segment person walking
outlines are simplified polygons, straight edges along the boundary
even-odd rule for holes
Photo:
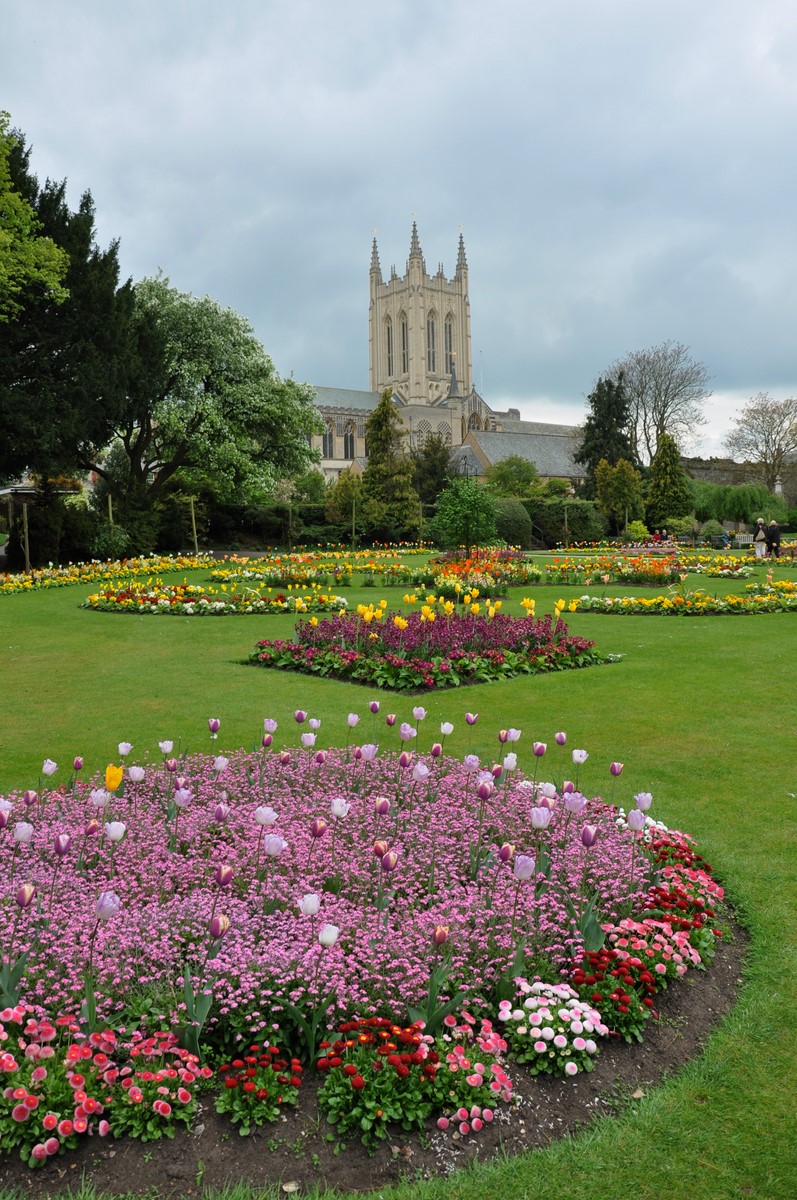
[[[766,526],[763,518],[759,517],[757,521],[753,539],[754,543],[754,551],[756,559],[761,559],[766,556],[768,549],[768,539]]]
[[[766,532],[766,544],[770,557],[780,558],[780,548],[781,536],[779,527],[776,521],[772,520],[769,525]]]

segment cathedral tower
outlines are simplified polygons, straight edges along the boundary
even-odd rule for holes
[[[372,392],[391,388],[398,399],[411,408],[444,405],[450,394],[459,397],[472,392],[472,360],[468,287],[468,271],[463,237],[460,233],[456,267],[453,279],[447,279],[441,263],[434,277],[427,273],[416,225],[413,221],[406,273],[400,278],[393,267],[386,282],[382,276],[376,239],[373,240],[370,271],[369,342],[369,379]]]

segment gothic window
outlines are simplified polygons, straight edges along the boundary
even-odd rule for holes
[[[445,373],[450,376],[453,372],[454,368],[453,327],[453,317],[449,314],[446,318],[444,328]]]
[[[429,422],[423,419],[418,422],[416,441],[417,448],[421,449],[431,432],[431,426]]]
[[[426,328],[427,334],[427,372],[431,374],[436,373],[436,324],[435,315],[433,312],[428,315]]]
[[[344,459],[353,459],[355,456],[355,427],[353,422],[349,422],[344,430],[343,441],[343,455]]]
[[[468,430],[480,431],[482,428],[482,424],[479,416],[477,412],[473,412],[469,418],[468,423]]]
[[[393,332],[392,321],[390,317],[385,320],[386,343],[387,365],[387,376],[392,379],[394,373],[393,368]]]
[[[444,422],[438,425],[436,432],[442,439],[445,445],[451,445],[451,431],[448,423]]]
[[[400,316],[400,336],[401,344],[400,348],[401,356],[401,371],[404,376],[409,373],[409,355],[408,332],[408,325],[406,315],[402,313]]]
[[[322,440],[322,457],[328,459],[334,458],[334,426],[331,420],[326,422]]]

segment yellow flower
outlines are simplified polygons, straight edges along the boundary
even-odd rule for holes
[[[393,623],[395,627],[402,631],[407,627],[408,621],[400,615],[396,615],[393,619]]]
[[[480,610],[480,606],[477,602],[470,605],[470,610],[473,615],[478,615]]]
[[[109,764],[106,768],[105,779],[105,786],[107,791],[115,792],[121,784],[123,777],[123,768]]]
[[[568,608],[570,612],[575,613],[578,607],[579,603],[578,599],[574,599],[570,601]]]
[[[454,611],[454,605],[452,601],[447,601],[444,605],[444,611],[447,616],[451,616]]]
[[[315,615],[310,618],[310,622],[311,626],[316,627],[318,624],[318,619]]]

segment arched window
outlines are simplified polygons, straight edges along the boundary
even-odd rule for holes
[[[328,420],[325,425],[322,442],[322,457],[330,459],[334,458],[334,426],[331,420]]]
[[[393,330],[391,317],[387,317],[385,323],[386,345],[387,367],[387,377],[392,378],[394,373],[393,368],[394,363],[393,342]]]
[[[409,373],[409,354],[408,331],[408,325],[406,316],[403,312],[400,316],[401,362],[401,371],[404,376]]]
[[[343,455],[344,459],[353,459],[355,456],[355,427],[353,422],[349,422],[345,428],[343,436]]]
[[[445,374],[450,376],[453,372],[454,366],[453,317],[449,314],[446,318],[444,328]]]
[[[482,428],[482,423],[478,413],[474,412],[470,415],[468,422],[468,430],[473,430],[480,431]]]
[[[451,431],[448,423],[444,422],[438,425],[436,432],[442,439],[445,445],[451,445]]]
[[[431,374],[436,373],[436,319],[433,311],[428,315],[426,328],[427,338],[427,372]]]
[[[429,422],[423,419],[418,422],[416,440],[416,444],[418,449],[422,448],[426,440],[431,433],[431,426]]]

